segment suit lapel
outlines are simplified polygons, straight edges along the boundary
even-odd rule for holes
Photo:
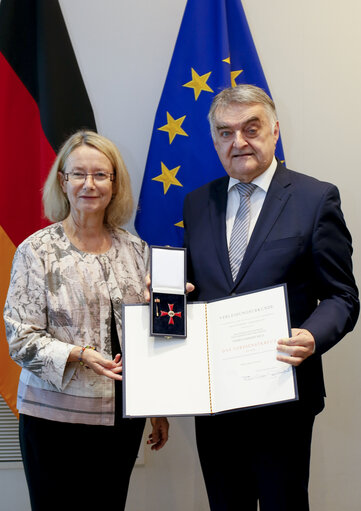
[[[231,287],[233,285],[233,281],[230,268],[226,234],[226,219],[227,197],[227,191],[229,180],[228,176],[214,181],[211,185],[209,200],[209,205],[210,219],[212,231],[212,236],[219,262],[223,270],[225,277]]]
[[[238,274],[233,286],[235,287],[239,285],[264,242],[266,238],[286,204],[291,194],[290,189],[290,171],[286,169],[279,163],[265,198],[265,200],[248,245]]]

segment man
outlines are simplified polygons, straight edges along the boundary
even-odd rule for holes
[[[273,101],[259,87],[241,85],[223,91],[215,97],[208,115],[215,148],[228,176],[216,180],[188,194],[184,206],[185,244],[188,250],[188,280],[196,286],[191,298],[197,300],[208,300],[251,291],[287,282],[292,338],[279,340],[277,359],[296,366],[299,401],[206,417],[196,417],[197,445],[212,511],[227,510],[256,511],[258,500],[262,511],[308,511],[308,487],[311,438],[314,418],[323,408],[325,394],[322,371],[321,356],[355,326],[359,310],[358,293],[352,273],[351,240],[340,207],[339,193],[335,186],[287,169],[275,159],[274,153],[279,134],[279,126]],[[246,199],[242,194],[245,187],[251,188]]]

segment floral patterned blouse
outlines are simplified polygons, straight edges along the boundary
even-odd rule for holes
[[[143,303],[144,278],[148,268],[149,251],[146,243],[123,229],[111,230],[112,246],[105,254],[91,254],[80,251],[68,240],[61,223],[56,223],[31,235],[18,248],[14,257],[10,285],[4,311],[6,331],[11,356],[22,368],[18,392],[18,408],[21,413],[57,421],[89,424],[114,425],[114,380],[99,375],[77,362],[67,363],[68,355],[74,346],[92,345],[107,358],[112,359],[111,342],[111,314],[112,304],[119,340],[122,328],[121,303]]]

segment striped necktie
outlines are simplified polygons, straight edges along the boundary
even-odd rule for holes
[[[239,183],[235,185],[240,195],[240,204],[235,219],[230,239],[229,252],[230,265],[233,279],[235,281],[245,253],[247,245],[250,219],[250,197],[251,195],[257,187],[257,185],[250,183]]]

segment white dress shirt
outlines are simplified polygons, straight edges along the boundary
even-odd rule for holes
[[[248,242],[250,238],[264,202],[266,195],[277,166],[277,162],[274,157],[272,162],[268,169],[252,181],[257,187],[250,197],[250,223],[248,235]],[[235,185],[240,182],[237,179],[230,177],[228,189],[228,194],[226,216],[226,224],[227,244],[229,249],[231,233],[240,202],[240,198],[239,193]]]

